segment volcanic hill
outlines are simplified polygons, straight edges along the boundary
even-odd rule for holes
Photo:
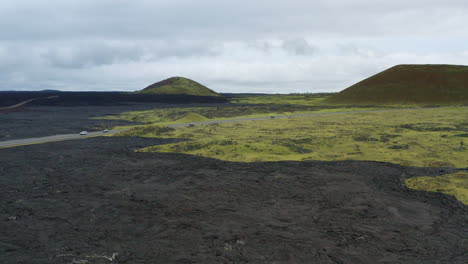
[[[153,84],[138,92],[144,94],[171,94],[182,95],[205,96],[220,96],[219,94],[208,88],[192,80],[186,78],[180,77],[173,77]]]
[[[327,103],[352,104],[468,104],[468,66],[452,65],[397,65],[360,82],[346,89],[326,100]]]

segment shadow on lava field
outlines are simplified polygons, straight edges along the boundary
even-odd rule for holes
[[[411,177],[441,175],[460,171],[454,168],[417,168],[379,162],[337,161],[232,162],[175,153],[143,153],[133,151],[151,145],[174,143],[179,139],[159,139],[124,137],[101,137],[0,150],[0,207],[0,263],[6,263],[97,263],[422,263],[463,263],[463,256],[467,240],[461,231],[465,227],[466,207],[449,195],[411,190],[404,187],[404,180]]]

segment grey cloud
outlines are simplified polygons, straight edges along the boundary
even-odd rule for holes
[[[55,45],[55,47],[49,47],[46,52],[42,55],[43,59],[53,67],[62,68],[77,68],[95,66],[110,64],[129,61],[138,61],[143,55],[141,50],[134,46],[118,46],[101,43],[103,44],[81,45]]]
[[[305,39],[301,38],[296,38],[298,39],[289,39],[283,42],[283,43],[282,47],[288,52],[289,52],[294,55],[310,55],[315,53],[316,49],[315,47],[308,43]]]
[[[44,41],[36,42],[30,46],[23,43],[17,45],[13,42],[0,44],[0,68],[23,68],[28,65],[40,65],[44,67],[50,66],[56,68],[76,68],[91,67],[121,63],[156,61],[166,58],[173,57],[179,58],[209,56],[215,56],[220,53],[220,48],[214,43],[210,42],[171,40],[137,41],[97,40],[89,41]]]
[[[464,0],[314,0],[272,0],[242,1],[220,0],[133,0],[5,0],[0,2],[0,89],[50,86],[82,89],[83,85],[100,89],[130,89],[134,82],[136,87],[173,75],[190,75],[202,80],[222,79],[237,89],[250,83],[260,89],[297,90],[301,87],[324,87],[337,90],[348,80],[353,81],[397,63],[437,62],[466,64],[468,49],[462,44],[468,41],[464,26],[468,23],[468,1]],[[340,76],[333,75],[322,78],[312,78],[311,75],[324,75],[335,70],[338,64]],[[275,87],[271,80],[280,86]]]
[[[265,54],[270,54],[273,50],[275,47],[276,46],[272,43],[268,41],[264,40],[258,40],[254,41],[251,41],[247,42],[247,48],[255,49],[256,50]]]
[[[373,48],[366,45],[362,45],[351,43],[338,43],[337,46],[340,55],[355,55],[363,57],[370,57],[381,56],[382,52],[377,50],[376,48]]]
[[[211,37],[219,39],[245,38],[265,36],[309,33],[325,35],[361,35],[366,34],[385,35],[387,30],[397,28],[402,32],[411,32],[416,28],[431,32],[431,27],[423,27],[426,22],[437,22],[429,10],[437,10],[441,15],[443,10],[454,9],[467,11],[468,5],[467,1],[453,0],[440,1],[436,0],[391,1],[375,0],[327,0],[311,1],[307,0],[275,1],[259,0],[246,5],[241,2],[217,0],[191,1],[184,0],[166,1],[141,1],[104,0],[98,1],[85,0],[53,1],[30,0],[0,7],[0,24],[3,25],[1,39],[50,39],[102,37],[107,38],[127,38],[148,39],[185,36],[193,39]],[[403,19],[398,15],[409,11],[413,12]],[[384,25],[378,21],[385,21]]]
[[[159,41],[151,46],[152,50],[148,50],[148,54],[149,53],[153,52],[155,57],[159,58],[172,57],[177,57],[182,58],[186,57],[215,56],[220,54],[220,44],[209,40],[205,41],[183,40],[171,39]]]

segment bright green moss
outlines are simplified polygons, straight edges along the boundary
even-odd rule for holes
[[[322,113],[346,111],[374,110],[383,108],[359,107],[360,108],[349,107],[342,107],[326,108],[306,106],[288,105],[282,105],[272,106],[267,105],[263,106],[226,107],[203,107],[181,108],[167,108],[142,111],[127,112],[119,115],[111,116],[97,117],[93,119],[122,120],[143,123],[151,123],[168,124],[185,123],[198,122],[208,120],[214,120],[238,118],[251,117],[272,116],[276,116],[293,114],[316,113]]]
[[[233,161],[248,161],[313,160],[365,160],[382,161],[414,166],[444,167],[468,167],[468,150],[462,145],[463,137],[457,136],[468,129],[468,108],[454,108],[452,109],[432,109],[331,115],[296,118],[264,120],[181,128],[162,134],[161,137],[176,138],[188,138],[192,141],[146,148],[141,151],[178,152]],[[218,142],[227,140],[233,144],[218,144]],[[414,129],[422,126],[426,129]]]
[[[442,176],[434,177],[419,177],[407,179],[405,182],[408,187],[413,189],[429,191],[436,192],[440,192],[452,195],[456,197],[460,201],[467,205],[468,205],[468,172],[461,172]]]

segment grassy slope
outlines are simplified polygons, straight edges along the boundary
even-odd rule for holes
[[[352,86],[324,101],[324,103],[359,104],[440,104],[445,105],[468,104],[468,66],[444,65],[398,65],[375,75]]]
[[[147,87],[138,93],[147,94],[180,94],[202,96],[219,96],[219,94],[208,88],[192,80],[186,78],[180,77],[173,77],[154,84]]]

